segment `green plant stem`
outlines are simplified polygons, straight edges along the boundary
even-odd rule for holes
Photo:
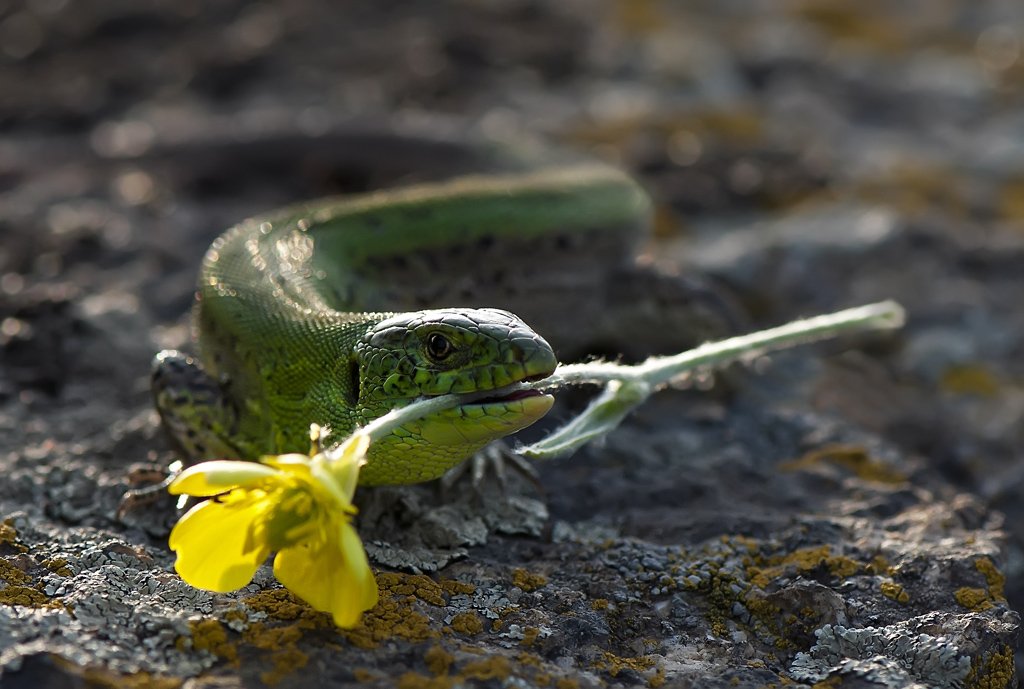
[[[606,388],[582,413],[541,441],[520,450],[526,457],[543,458],[565,454],[611,431],[637,406],[645,401],[655,390],[676,378],[692,371],[719,368],[733,362],[809,342],[831,338],[853,331],[900,328],[906,319],[903,308],[893,300],[877,303],[792,322],[782,326],[703,345],[680,354],[650,358],[638,365],[625,365],[602,361],[564,365],[560,365],[553,375],[541,381],[509,387],[508,391],[533,389],[547,391],[583,384],[603,384]],[[445,395],[416,401],[376,419],[362,429],[374,442],[402,425],[430,414],[458,406],[495,392],[468,395]]]

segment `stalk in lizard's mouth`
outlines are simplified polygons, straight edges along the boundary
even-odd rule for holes
[[[505,403],[519,400],[530,397],[544,396],[540,391],[529,389],[517,390],[504,394],[488,396],[468,404],[487,404],[503,402]]]
[[[492,404],[517,401],[527,398],[547,396],[542,392],[533,388],[524,387],[524,383],[541,381],[551,374],[547,373],[527,377],[522,380],[498,388],[462,394],[463,403],[459,406]]]

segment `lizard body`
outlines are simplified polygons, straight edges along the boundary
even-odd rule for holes
[[[302,205],[242,222],[214,241],[203,262],[193,311],[199,361],[172,351],[156,355],[153,383],[156,405],[167,429],[191,458],[238,457],[253,460],[265,454],[307,450],[310,422],[330,427],[336,440],[373,419],[420,396],[453,392],[494,394],[407,425],[372,447],[359,481],[367,485],[413,483],[436,478],[489,442],[526,427],[547,413],[553,398],[535,393],[507,395],[502,390],[512,383],[549,376],[558,362],[549,343],[515,315],[489,306],[550,313],[536,304],[565,296],[570,311],[596,322],[603,307],[586,290],[624,262],[649,214],[649,200],[632,178],[601,164],[583,164],[478,175]],[[548,319],[552,331],[562,335],[558,318]],[[562,271],[543,268],[553,255]]]

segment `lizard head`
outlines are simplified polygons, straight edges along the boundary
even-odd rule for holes
[[[468,395],[465,403],[449,410],[433,414],[400,429],[392,436],[410,446],[410,457],[427,451],[448,457],[438,475],[487,443],[525,428],[546,414],[553,404],[553,397],[534,391],[510,390],[515,384],[547,377],[552,374],[558,362],[550,345],[513,313],[496,309],[450,308],[392,315],[369,328],[354,349],[358,396],[357,407],[367,421],[421,397],[453,393]],[[409,481],[397,481],[392,474],[380,482],[411,482],[424,480],[421,460],[415,460],[416,470]],[[361,482],[374,482],[374,448]],[[400,448],[384,448],[378,451],[396,455]]]

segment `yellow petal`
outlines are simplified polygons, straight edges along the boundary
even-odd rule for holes
[[[275,476],[278,472],[272,468],[254,462],[223,460],[212,460],[190,467],[177,476],[168,487],[168,491],[174,495],[186,494],[198,497],[211,496],[226,492],[233,488]]]
[[[308,468],[310,461],[310,456],[298,453],[289,453],[278,455],[267,455],[260,458],[260,462],[278,469],[287,469],[291,470]]]
[[[170,534],[169,547],[177,553],[175,569],[184,581],[195,587],[218,592],[229,592],[248,584],[258,567],[266,558],[269,552],[265,545],[259,543],[256,548],[247,547],[247,537],[252,523],[261,518],[268,507],[267,500],[256,498],[242,499],[223,503],[210,500],[195,506],[179,520]]]
[[[356,626],[363,612],[375,606],[378,599],[377,585],[358,536],[351,524],[343,523],[335,537],[318,544],[305,544],[283,550],[275,557],[274,574],[284,586],[317,610],[331,613],[336,625],[345,628]]]
[[[329,460],[327,464],[346,498],[350,502],[354,494],[358,479],[359,471],[364,464],[370,441],[369,435],[361,431],[357,431],[340,446],[329,453]]]
[[[327,451],[315,455],[308,464],[308,482],[313,492],[317,494],[319,499],[327,503],[333,503],[342,512],[355,513],[355,508],[351,505],[360,469],[365,463],[365,457],[370,441],[369,436],[361,431],[357,431],[342,444]]]

